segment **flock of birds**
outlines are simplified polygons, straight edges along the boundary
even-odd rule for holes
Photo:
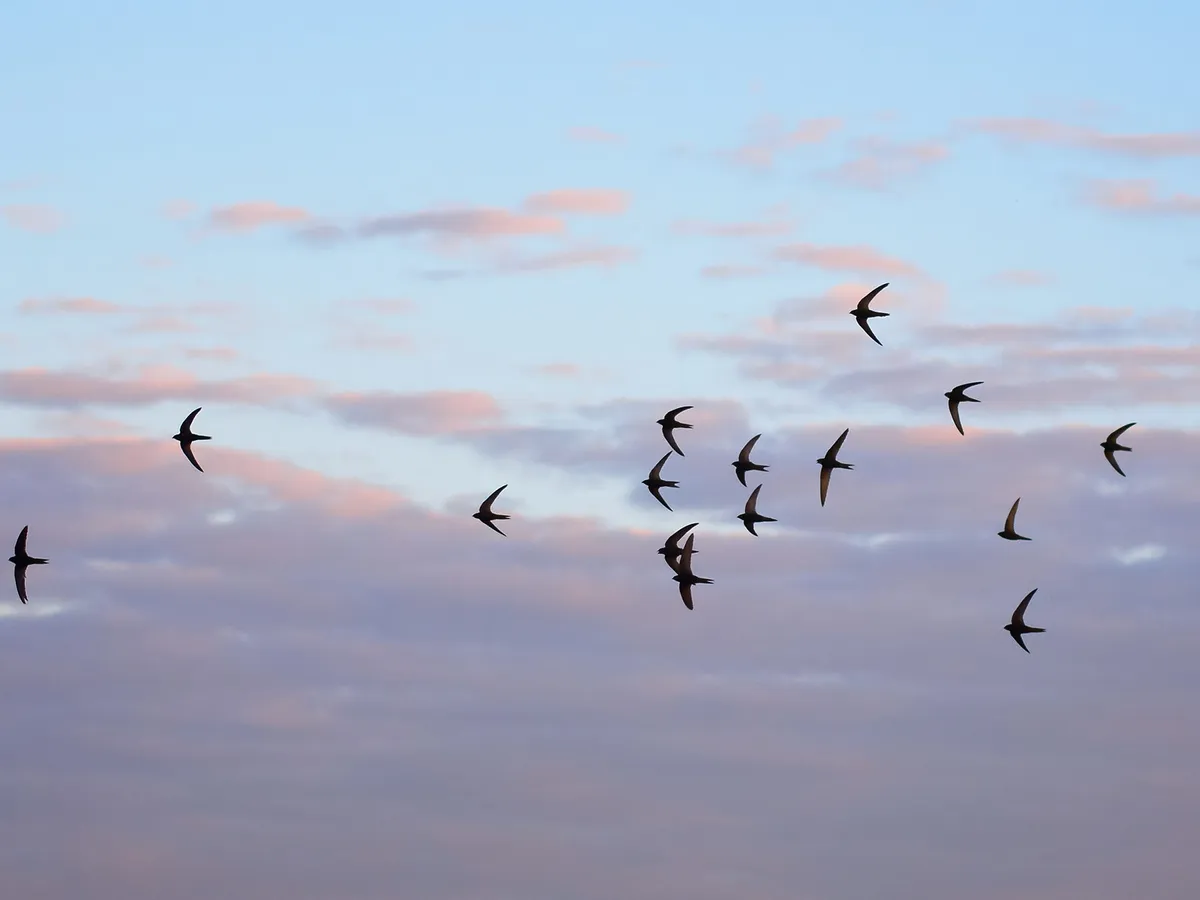
[[[688,533],[700,523],[691,523],[671,534],[659,550],[672,572],[687,610],[693,610],[692,588],[696,585],[713,583],[712,579],[696,576],[692,568],[695,535]],[[678,482],[664,479],[661,470],[672,455],[685,456],[672,433],[676,430],[693,428],[691,424],[680,422],[677,417],[694,406],[682,406],[671,410],[656,421],[670,449],[655,465],[642,483],[662,506],[672,511],[660,492],[664,488],[678,488]],[[16,588],[22,604],[27,604],[26,577],[28,566],[49,563],[47,559],[30,556],[27,551],[28,524],[20,533],[9,561],[13,563]],[[825,506],[831,474],[836,469],[853,469],[853,464],[842,462],[837,457],[849,433],[848,427],[817,462],[821,466],[819,486],[820,505]],[[876,343],[883,346],[869,325],[869,319],[888,316],[885,312],[870,309],[870,302],[890,283],[883,283],[866,294],[850,312],[864,332]],[[212,440],[210,436],[193,433],[191,426],[202,407],[198,407],[185,418],[173,439],[178,441],[184,455],[194,468],[203,472],[192,451],[194,441]],[[1004,626],[1019,646],[1028,653],[1022,635],[1046,631],[1025,624],[1024,615],[1037,587],[1024,597],[1013,612],[1010,623]],[[768,466],[751,461],[750,455],[761,434],[749,439],[732,463],[738,480],[745,488],[747,472],[768,472]],[[757,537],[756,525],[778,521],[758,512],[757,503],[762,483],[753,489],[746,502],[744,512],[737,516],[750,534]],[[958,385],[945,393],[951,418],[960,435],[965,435],[958,410],[961,402],[981,402],[965,394],[966,390],[984,383],[977,381]],[[494,490],[480,505],[473,517],[502,536],[507,536],[494,523],[511,517],[493,511],[492,506],[507,484]],[[1112,432],[1101,444],[1107,461],[1118,474],[1125,475],[1114,457],[1115,452],[1133,449],[1119,443],[1120,436],[1136,423],[1129,423]],[[1015,519],[1020,501],[1019,496],[1009,510],[1003,530],[997,533],[1001,538],[1012,541],[1032,540],[1015,532]]]

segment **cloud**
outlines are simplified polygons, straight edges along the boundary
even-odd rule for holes
[[[1200,132],[1129,134],[1114,134],[1039,118],[997,117],[978,119],[968,122],[968,127],[1009,141],[1073,146],[1085,149],[1147,159],[1177,157],[1200,156]]]
[[[187,218],[194,214],[196,209],[196,205],[190,201],[183,199],[173,199],[163,204],[161,208],[161,214],[168,219],[178,220]]]
[[[368,238],[425,234],[458,238],[485,239],[506,236],[544,235],[560,234],[566,230],[565,222],[554,216],[521,214],[502,209],[481,207],[461,209],[430,210],[413,213],[367,218],[357,229],[358,236]]]
[[[578,248],[535,255],[503,257],[492,266],[491,270],[500,273],[513,273],[556,270],[585,267],[613,268],[635,260],[639,254],[634,248],[615,246],[595,246]]]
[[[578,126],[568,129],[568,136],[571,140],[588,143],[619,143],[625,139],[620,135],[613,132],[598,128],[583,126]]]
[[[823,246],[806,243],[794,243],[776,248],[773,253],[774,259],[792,262],[832,271],[847,271],[884,276],[922,276],[921,270],[911,263],[886,255],[875,249],[864,245],[840,246]]]
[[[629,204],[629,195],[625,191],[609,189],[562,189],[531,195],[525,202],[525,208],[534,213],[570,213],[600,215],[613,215],[625,212]]]
[[[407,394],[384,391],[334,393],[324,400],[325,409],[347,424],[372,426],[405,434],[436,435],[474,430],[503,420],[503,414],[496,400],[489,394],[478,391],[437,391]]]
[[[761,171],[767,171],[773,168],[778,156],[799,146],[822,143],[833,133],[842,127],[842,119],[831,117],[803,120],[788,130],[776,116],[766,116],[757,121],[752,128],[752,136],[738,148],[724,155],[735,165]]]
[[[346,306],[366,309],[381,314],[405,314],[413,312],[416,308],[416,304],[411,299],[400,297],[395,298],[374,298],[345,301]]]
[[[77,314],[92,315],[108,315],[125,312],[127,308],[111,302],[89,297],[59,297],[57,298],[32,298],[22,301],[17,308],[22,312],[27,313]]]
[[[1054,282],[1054,276],[1048,273],[1037,270],[1025,269],[1010,269],[998,272],[989,279],[992,283],[1001,285],[1023,287],[1045,286]]]
[[[1092,205],[1119,212],[1156,215],[1200,215],[1200,195],[1179,192],[1171,195],[1157,196],[1155,183],[1147,178],[1127,180],[1094,180],[1085,187],[1084,199]]]
[[[698,235],[718,237],[748,237],[782,235],[791,232],[795,226],[793,222],[776,218],[769,218],[760,220],[724,223],[689,219],[679,220],[672,225],[672,231],[684,235]]]
[[[302,208],[282,206],[270,201],[248,201],[214,209],[209,213],[208,220],[211,227],[218,230],[241,232],[251,231],[270,225],[291,224],[308,221],[312,215]]]
[[[765,273],[767,269],[761,266],[730,264],[718,264],[702,267],[700,273],[704,278],[719,279],[727,279],[756,276]]]
[[[905,143],[879,137],[867,137],[856,142],[854,156],[828,173],[834,180],[871,190],[887,190],[901,182],[918,176],[936,164],[943,162],[949,157],[949,149],[943,144],[932,141]]]
[[[20,230],[32,233],[47,234],[57,232],[66,225],[66,218],[58,209],[44,205],[16,204],[0,206],[0,215],[10,226]]]

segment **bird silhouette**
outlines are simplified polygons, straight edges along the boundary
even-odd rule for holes
[[[753,490],[748,499],[745,506],[745,511],[737,517],[742,520],[746,528],[752,535],[757,536],[757,533],[754,527],[756,523],[771,522],[776,522],[776,519],[764,516],[757,513],[756,506],[757,498],[762,487],[761,483]]]
[[[1131,422],[1119,428],[1111,433],[1101,445],[1104,449],[1104,455],[1112,467],[1121,475],[1125,478],[1125,474],[1116,461],[1114,454],[1117,451],[1131,451],[1132,448],[1118,444],[1118,439],[1124,432],[1137,423]]]
[[[737,478],[742,485],[746,487],[745,474],[749,471],[760,471],[764,472],[768,471],[768,466],[754,463],[748,458],[761,434],[751,438],[741,450],[737,459],[732,464],[735,468]]]
[[[959,404],[964,401],[969,402],[981,402],[974,398],[967,397],[964,392],[968,388],[982,384],[981,381],[959,385],[944,394],[948,399],[949,410],[953,421],[960,434],[965,434],[961,423],[959,411]]]
[[[887,287],[889,283],[884,283],[873,289],[859,301],[855,309],[851,310],[850,314],[855,316],[857,323],[872,340],[881,346],[882,344],[873,332],[867,319],[878,317],[885,317],[891,314],[885,312],[870,310],[869,305],[879,292]]]
[[[1036,588],[1025,596],[1012,615],[1011,623],[1004,627],[1023,650],[1030,652],[1022,639],[1022,635],[1033,633],[1043,633],[1046,629],[1026,626],[1024,622],[1024,614],[1033,595],[1037,592]]]
[[[658,553],[663,555],[666,562],[671,569],[678,574],[679,570],[678,561],[683,552],[678,543],[680,539],[699,523],[691,523],[676,531],[668,537],[663,547],[658,549]],[[698,552],[693,550],[692,553]]]
[[[27,524],[20,533],[14,548],[14,555],[8,560],[14,564],[14,575],[17,591],[22,604],[26,604],[28,600],[26,592],[26,572],[28,565],[49,563],[49,559],[30,557],[26,551],[26,547],[29,528]]]
[[[834,468],[852,469],[854,465],[839,462],[836,457],[849,432],[848,427],[828,450],[825,456],[816,461],[821,465],[820,482],[820,500],[823,508],[825,502],[831,473]]]
[[[658,462],[649,473],[649,477],[641,482],[648,487],[649,492],[657,499],[660,504],[670,511],[672,509],[663,498],[660,492],[661,488],[665,487],[678,488],[678,482],[665,480],[660,477],[662,468],[668,458],[672,455],[673,451],[668,451]]]
[[[191,449],[191,444],[198,440],[211,440],[210,436],[195,434],[190,429],[192,423],[202,407],[192,411],[181,424],[179,432],[172,438],[178,441],[185,456],[196,469],[203,472],[203,470],[196,460]]]
[[[688,610],[693,610],[693,605],[691,589],[695,584],[713,584],[712,579],[700,578],[693,573],[691,567],[691,558],[693,552],[694,535],[689,535],[680,556],[676,569],[676,574],[672,579],[679,583],[680,596]]]
[[[997,533],[1001,537],[1007,540],[1014,541],[1028,541],[1032,539],[1019,535],[1015,530],[1015,518],[1020,500],[1018,497],[1011,508],[1002,531]]]
[[[507,486],[507,484],[498,488],[481,503],[478,512],[471,517],[478,519],[490,528],[503,536],[507,536],[497,526],[493,524],[495,520],[508,520],[510,516],[492,512],[492,504],[498,496]]]
[[[672,433],[674,429],[682,428],[690,429],[693,425],[678,422],[676,418],[678,414],[693,408],[692,406],[683,406],[670,411],[662,418],[656,421],[662,428],[663,436],[673,451],[681,456],[685,455],[676,442]]]

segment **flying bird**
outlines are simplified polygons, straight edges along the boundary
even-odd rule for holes
[[[203,407],[192,411],[181,424],[179,432],[172,438],[179,441],[184,455],[197,470],[204,472],[196,460],[191,449],[191,444],[198,440],[211,440],[210,436],[195,434],[190,429],[191,424]]]
[[[1117,451],[1131,451],[1131,448],[1119,444],[1118,439],[1126,430],[1137,423],[1131,422],[1112,432],[1101,445],[1104,449],[1104,455],[1113,468],[1124,478],[1125,474],[1116,461],[1114,454]]]
[[[859,301],[855,309],[851,310],[850,314],[855,316],[858,324],[871,339],[881,346],[883,346],[869,326],[868,319],[878,317],[887,317],[890,313],[871,310],[868,306],[878,293],[887,287],[889,283],[885,283],[873,289]]]
[[[36,564],[44,564],[49,563],[47,559],[31,557],[26,553],[26,545],[29,528],[27,524],[22,530],[16,542],[13,556],[8,560],[14,564],[14,574],[17,591],[22,604],[27,604],[28,600],[26,592],[26,570],[29,565]]]
[[[756,502],[762,486],[760,483],[753,491],[746,502],[744,513],[738,515],[738,518],[742,520],[747,530],[754,536],[758,536],[754,527],[756,523],[771,522],[775,522],[778,520],[758,514],[756,508]]]
[[[482,502],[478,511],[472,517],[478,519],[490,528],[503,536],[507,536],[497,527],[492,523],[496,520],[505,520],[510,518],[510,516],[492,512],[491,506],[500,493],[507,487],[507,483],[498,488]]]
[[[1024,622],[1024,614],[1032,597],[1037,592],[1036,588],[1025,596],[1012,615],[1011,623],[1004,627],[1023,650],[1030,652],[1022,639],[1022,635],[1033,633],[1043,633],[1046,629],[1026,626]]]
[[[689,610],[693,609],[691,589],[695,584],[713,584],[712,580],[694,575],[691,568],[691,558],[693,552],[694,535],[689,535],[679,559],[677,573],[673,578],[678,583],[681,597],[685,605]]]
[[[656,421],[662,428],[663,436],[673,451],[681,456],[685,455],[676,442],[671,431],[678,428],[692,429],[692,424],[681,423],[676,420],[677,415],[694,407],[690,406],[683,406],[670,411],[662,418]]]
[[[956,386],[950,391],[944,394],[948,399],[949,410],[953,421],[959,433],[965,435],[961,422],[959,412],[959,404],[964,401],[971,402],[982,402],[976,399],[968,397],[964,393],[966,389],[982,384],[984,382],[973,382]]]
[[[1015,518],[1020,500],[1018,497],[1009,511],[1003,531],[996,533],[1001,537],[1007,540],[1014,541],[1028,541],[1032,539],[1019,535],[1015,530]]]
[[[666,508],[670,511],[671,509],[660,493],[660,489],[664,487],[678,488],[678,482],[665,480],[660,477],[662,468],[668,458],[673,454],[671,450],[658,461],[651,471],[648,478],[641,482],[648,487],[650,493]]]
[[[699,523],[691,523],[675,532],[667,538],[664,546],[658,549],[658,553],[663,555],[669,567],[678,574],[679,570],[678,562],[683,552],[678,543],[682,537]]]
[[[852,469],[854,465],[839,462],[836,457],[849,432],[848,427],[828,450],[825,456],[817,461],[822,467],[820,477],[820,495],[821,505],[824,507],[830,478],[832,470],[836,468],[847,469]]]
[[[752,450],[762,434],[758,434],[751,438],[741,450],[737,459],[732,464],[735,468],[738,481],[746,487],[745,474],[749,471],[760,471],[764,472],[768,471],[768,466],[753,463],[749,457]]]

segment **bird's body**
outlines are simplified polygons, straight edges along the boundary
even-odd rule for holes
[[[820,503],[824,507],[830,478],[832,470],[836,468],[847,469],[853,469],[853,464],[840,463],[836,457],[849,432],[848,427],[828,450],[825,456],[816,461],[821,465],[820,482]]]
[[[196,469],[203,472],[192,452],[191,445],[194,441],[203,440],[211,440],[210,436],[196,434],[191,431],[191,425],[197,415],[203,407],[194,409],[181,424],[179,432],[172,438],[178,441],[185,456]]]
[[[663,547],[658,549],[658,553],[663,555],[667,564],[674,572],[679,573],[679,561],[684,551],[677,542],[689,531],[700,523],[691,523],[675,532],[668,537]],[[690,553],[694,554],[697,551],[691,550]]]
[[[28,602],[26,591],[26,570],[29,565],[49,563],[48,559],[32,557],[26,552],[26,548],[29,526],[27,525],[21,531],[14,547],[14,555],[8,560],[14,564],[14,577],[19,598],[24,605]]]
[[[503,485],[486,498],[480,506],[478,512],[471,517],[478,519],[490,528],[503,536],[507,536],[497,526],[492,523],[497,520],[505,520],[510,518],[510,516],[492,512],[492,504],[497,497],[508,485]]]
[[[1005,523],[1004,530],[996,534],[1007,540],[1014,541],[1028,541],[1032,539],[1019,535],[1015,530],[1015,517],[1021,498],[1017,498],[1010,510]]]
[[[678,488],[678,482],[661,479],[661,471],[667,459],[671,456],[673,451],[668,451],[658,462],[651,471],[648,478],[641,482],[648,487],[649,492],[657,499],[660,504],[670,511],[671,507],[666,503],[659,490],[664,487]]]
[[[681,456],[685,455],[679,447],[672,434],[673,430],[680,428],[690,429],[693,425],[678,422],[676,418],[678,414],[693,408],[692,406],[683,406],[667,412],[664,417],[656,421],[662,428],[663,435],[672,450]]]
[[[1131,422],[1112,432],[1101,445],[1104,450],[1104,455],[1114,470],[1124,477],[1125,475],[1115,459],[1114,453],[1118,451],[1131,451],[1132,448],[1119,444],[1118,440],[1122,434],[1137,423]]]
[[[713,584],[712,579],[698,577],[691,570],[691,557],[695,551],[693,549],[694,535],[689,535],[675,568],[676,574],[673,578],[679,585],[680,595],[685,605],[689,610],[693,609],[691,589],[695,584]]]
[[[1014,612],[1010,623],[1004,627],[1023,650],[1030,653],[1022,638],[1023,634],[1043,633],[1046,629],[1026,626],[1024,622],[1024,614],[1032,597],[1037,592],[1036,588],[1025,596]]]
[[[750,471],[760,471],[764,472],[768,471],[768,466],[754,463],[748,458],[754,446],[761,436],[760,434],[752,437],[742,449],[737,459],[732,464],[735,468],[737,478],[742,485],[746,487],[745,474]]]
[[[753,491],[746,502],[744,513],[737,515],[751,535],[758,536],[754,527],[756,523],[771,522],[776,522],[776,519],[764,516],[757,513],[756,506],[756,501],[763,485],[759,484]]]
[[[869,304],[881,290],[887,287],[889,283],[885,283],[875,288],[862,298],[850,313],[855,317],[858,324],[873,341],[882,346],[882,344],[873,332],[868,322],[869,318],[885,317],[891,314],[870,309]]]
[[[959,433],[965,435],[960,419],[959,406],[960,402],[982,402],[974,398],[970,398],[964,394],[965,390],[984,383],[982,382],[973,382],[957,386],[943,395],[948,398],[949,409],[953,422]]]

